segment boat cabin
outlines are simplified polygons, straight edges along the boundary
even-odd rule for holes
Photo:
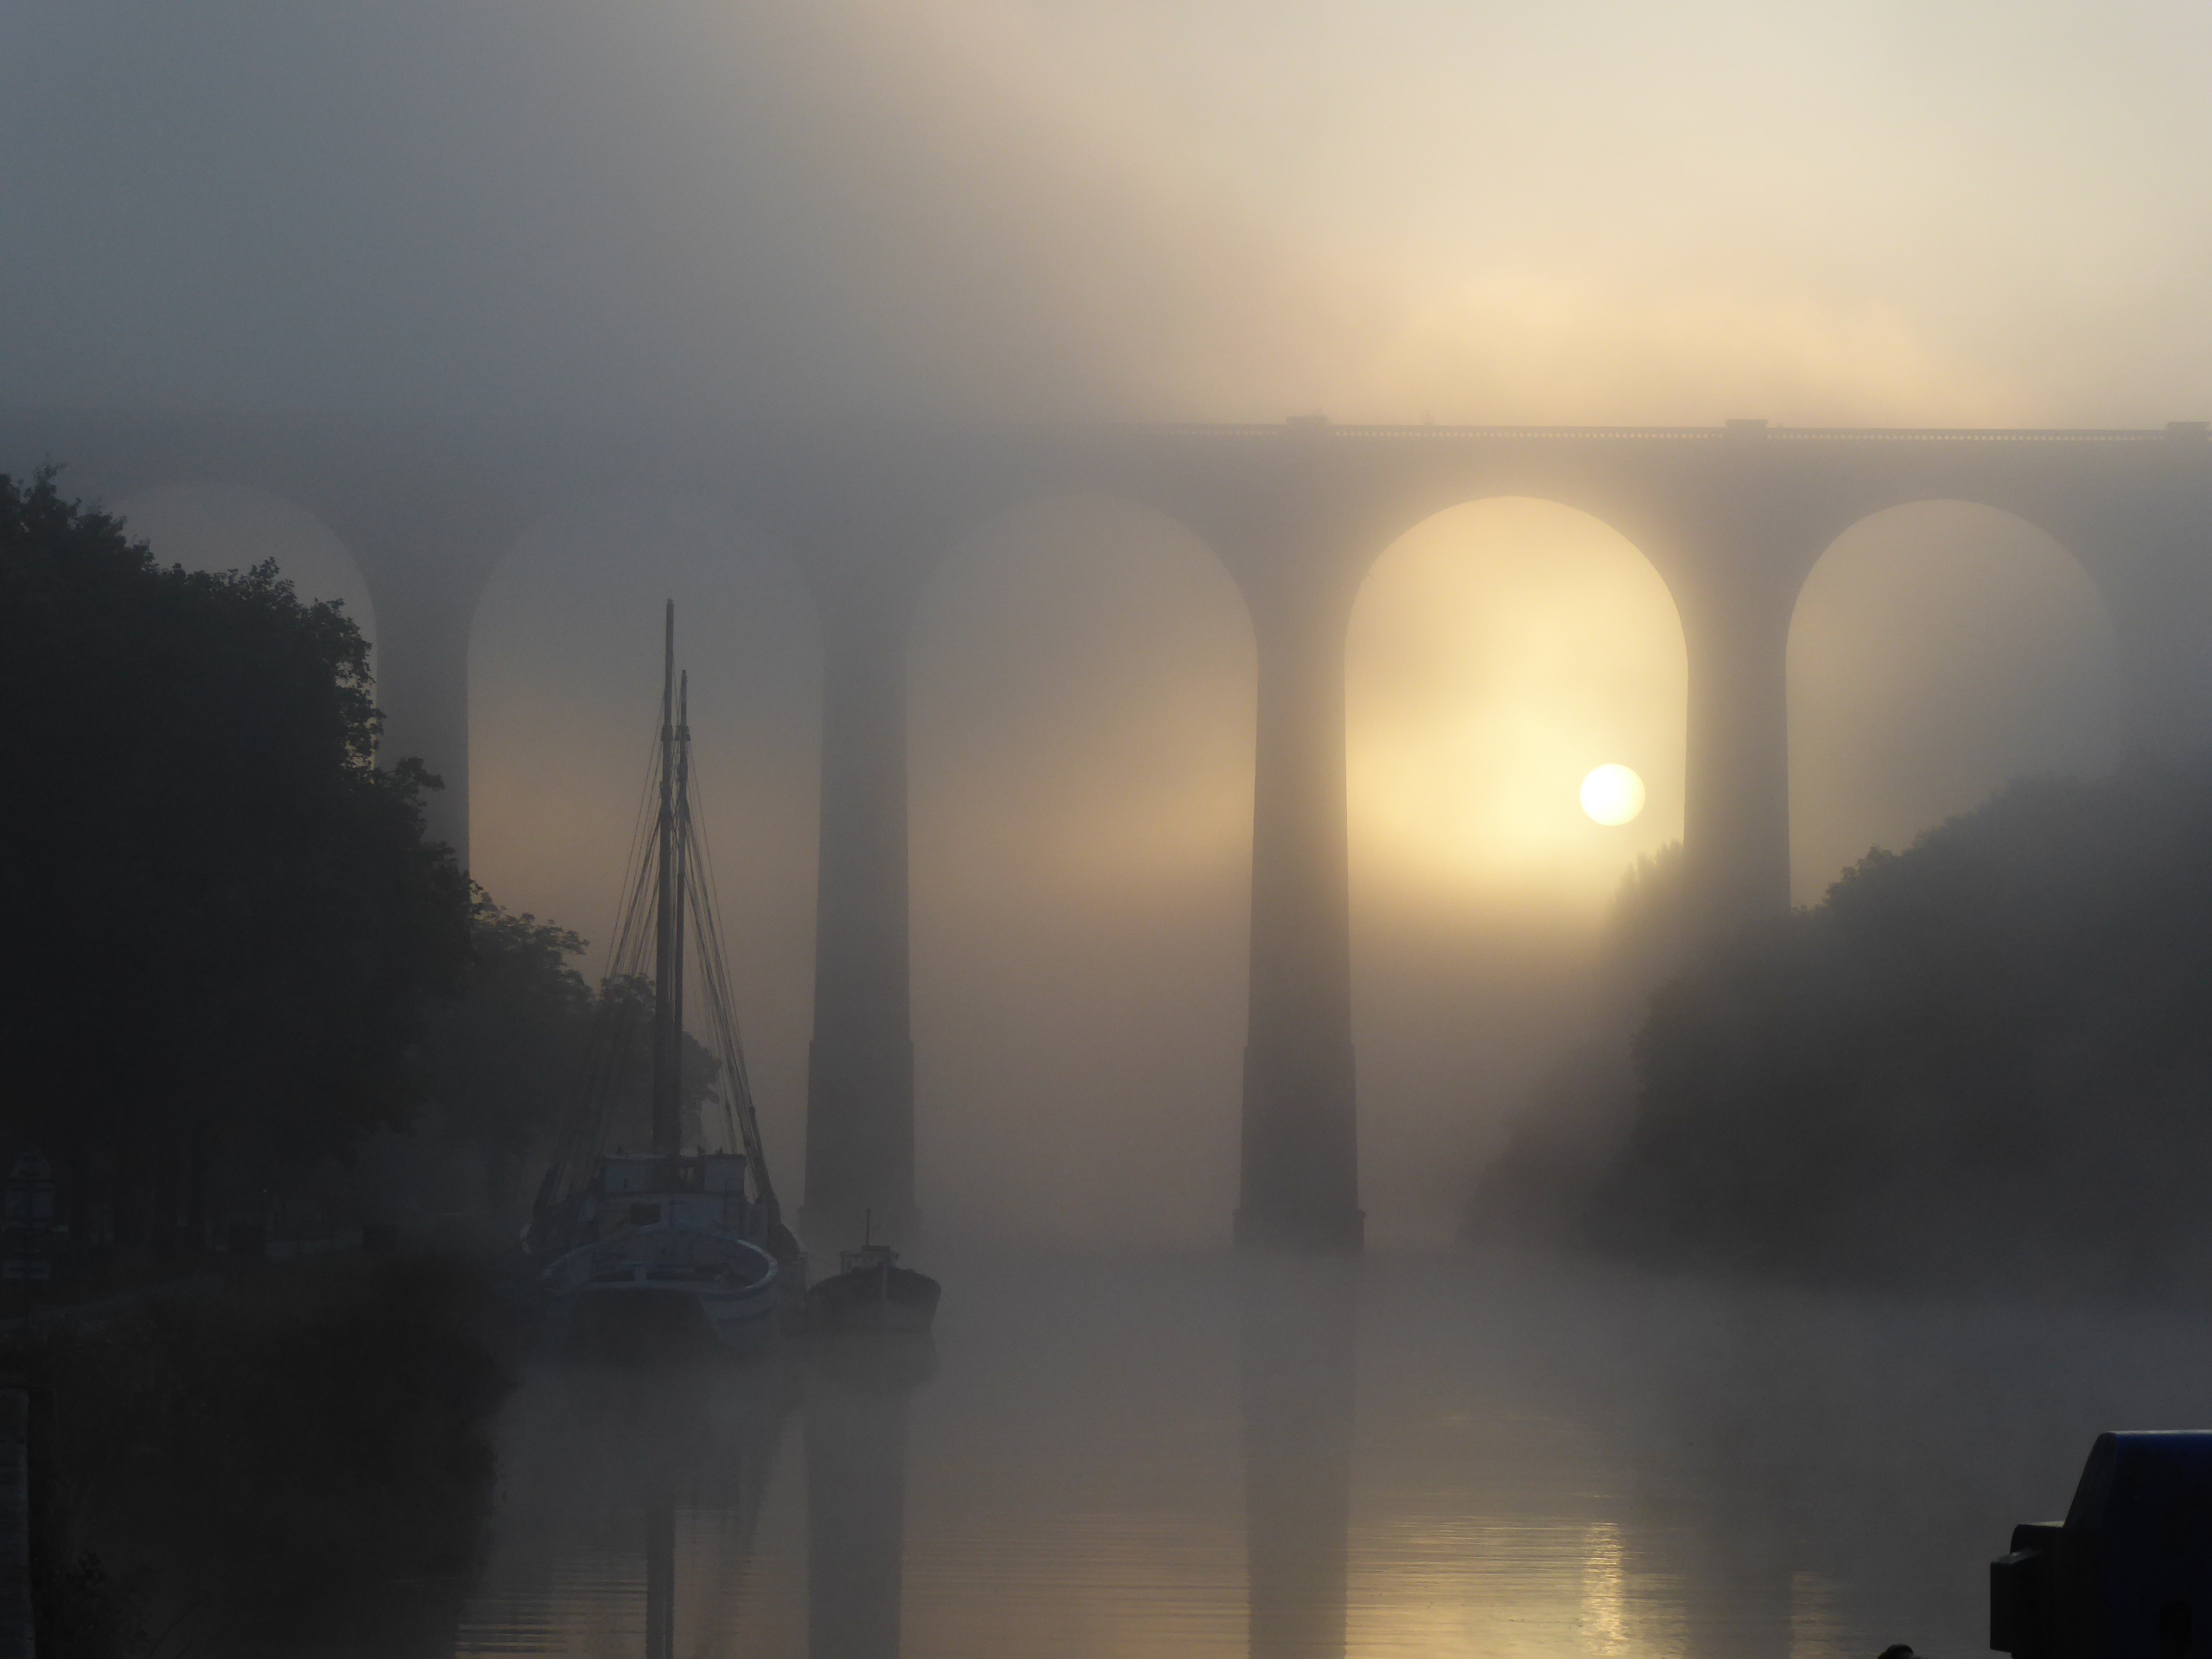
[[[662,1192],[743,1193],[747,1160],[743,1154],[721,1152],[669,1155],[613,1153],[602,1159],[590,1187],[602,1197]]]
[[[584,1239],[603,1239],[625,1230],[667,1224],[715,1228],[748,1236],[756,1230],[753,1204],[746,1197],[747,1156],[735,1153],[701,1153],[668,1156],[615,1152],[604,1157],[577,1198],[574,1213]]]
[[[898,1252],[890,1246],[869,1243],[856,1249],[840,1251],[840,1269],[842,1273],[851,1274],[886,1271],[896,1268],[899,1259]]]

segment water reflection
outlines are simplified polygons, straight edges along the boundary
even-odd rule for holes
[[[934,1369],[934,1353],[927,1338],[855,1335],[823,1340],[810,1356],[805,1403],[808,1525],[808,1659],[898,1659],[900,1643],[909,1399]]]
[[[1239,1282],[1240,1388],[1246,1461],[1245,1513],[1249,1659],[1343,1659],[1346,1647],[1349,1531],[1355,1396],[1358,1270],[1357,1263],[1323,1258],[1268,1258],[1245,1262]]]
[[[675,1646],[675,1508],[673,1494],[664,1490],[649,1503],[646,1519],[645,1572],[646,1630],[645,1649],[646,1659],[673,1659]]]
[[[1352,1265],[983,1258],[949,1264],[934,1359],[898,1363],[861,1351],[655,1376],[540,1368],[512,1402],[492,1559],[470,1601],[457,1651],[747,1659],[1283,1659],[1593,1654],[1613,1659],[1839,1659],[1902,1641],[1936,1653],[1980,1650],[1986,1560],[2016,1521],[2063,1507],[2092,1433],[2116,1423],[2203,1421],[2212,1328],[2185,1316],[2030,1306],[1895,1304],[1718,1288],[1538,1262],[1375,1261]]]
[[[800,1380],[788,1363],[730,1366],[710,1358],[654,1365],[542,1364],[531,1374],[513,1404],[502,1440],[502,1488],[493,1557],[463,1623],[455,1654],[645,1654],[651,1659],[724,1651],[741,1624],[732,1592],[749,1562],[785,1426],[800,1399]]]

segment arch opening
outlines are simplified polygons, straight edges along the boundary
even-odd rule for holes
[[[2120,677],[2111,617],[2094,582],[2073,554],[2044,531],[2010,512],[1961,500],[1932,500],[1896,506],[1863,518],[1829,545],[1808,576],[1793,612],[1787,653],[1792,901],[1815,904],[1840,874],[1876,847],[1901,850],[1925,830],[1980,804],[2015,778],[2031,773],[2094,774],[2119,760],[2122,738]]]
[[[913,620],[909,656],[912,954],[919,1200],[934,1234],[941,1230],[1087,1241],[1211,1242],[1224,1238],[1235,1203],[1239,1087],[1246,995],[1255,678],[1254,643],[1241,595],[1207,545],[1179,524],[1119,497],[1046,497],[1011,506],[969,534],[925,590]]]
[[[543,522],[510,550],[491,575],[474,616],[468,652],[473,874],[505,908],[555,920],[582,935],[590,947],[579,966],[594,984],[606,968],[659,711],[664,601],[676,601],[677,660],[689,672],[696,804],[715,868],[747,1062],[777,1182],[796,1195],[804,1163],[804,1103],[810,1030],[818,827],[822,655],[812,602],[793,566],[715,503],[677,498],[591,501]],[[704,1011],[695,1004],[687,1019],[699,1033]]]
[[[197,571],[244,570],[270,558],[304,601],[338,601],[361,630],[370,646],[372,669],[376,662],[377,620],[367,581],[345,543],[315,514],[284,498],[252,486],[209,481],[156,486],[128,494],[114,504],[113,511],[124,520],[129,536],[148,542],[157,562]]]
[[[1497,496],[1435,513],[1391,543],[1357,594],[1346,643],[1346,728],[1356,1037],[1361,1083],[1363,1188],[1371,1224],[1432,1241],[1457,1229],[1472,1179],[1563,1045],[1580,1039],[1590,1018],[1603,921],[1630,871],[1681,836],[1688,680],[1684,634],[1668,586],[1637,546],[1594,515],[1543,499]],[[1609,765],[1633,770],[1644,799],[1632,817],[1620,810],[1632,791],[1592,789],[1596,814],[1582,800],[1592,771]]]

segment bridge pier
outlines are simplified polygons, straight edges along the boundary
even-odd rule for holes
[[[1352,1041],[1344,658],[1349,606],[1332,582],[1311,582],[1306,594],[1274,588],[1254,604],[1257,683],[1249,1020],[1243,1080],[1240,1192],[1234,1231],[1238,1244],[1357,1249],[1363,1242],[1363,1216],[1358,1203],[1356,1070]]]
[[[866,1213],[872,1211],[877,1236],[904,1242],[915,1231],[913,1070],[910,995],[906,604],[887,594],[833,596],[822,605],[824,672],[815,1002],[807,1091],[807,1148],[802,1228],[818,1249],[858,1243]]]
[[[2155,474],[2124,499],[2100,504],[2101,512],[2050,512],[2065,543],[2091,573],[2113,625],[2120,674],[2125,740],[2131,750],[2173,756],[2199,749],[2212,729],[2212,653],[2205,649],[2206,619],[2212,616],[2212,484],[2192,462],[2208,448],[2202,428],[2175,432],[2170,477]]]
[[[1719,591],[1677,593],[1688,652],[1688,701],[1685,751],[1684,857],[1694,908],[1706,926],[1719,930],[1788,911],[1791,899],[1787,651],[1796,588],[1784,583],[1751,588],[1715,584]]]

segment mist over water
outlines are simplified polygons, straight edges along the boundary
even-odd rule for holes
[[[672,1516],[676,1650],[700,1655],[839,1656],[891,1649],[807,1639],[808,1574],[836,1586],[839,1630],[864,1630],[888,1600],[908,1659],[1070,1655],[1866,1655],[1906,1638],[1925,1653],[1974,1653],[1986,1641],[1984,1563],[2016,1522],[2063,1510],[2090,1437],[2108,1423],[2178,1421],[2195,1411],[2207,1338],[2165,1316],[2007,1300],[1818,1299],[1499,1255],[1440,1261],[1385,1256],[1344,1268],[1177,1256],[966,1255],[936,1258],[963,1294],[941,1319],[933,1369],[922,1378],[810,1374],[783,1384],[543,1370],[528,1377],[503,1427],[506,1518],[461,1623],[457,1653],[634,1651],[644,1632],[647,1529],[659,1504]],[[880,1528],[896,1535],[896,1573],[868,1553]]]

